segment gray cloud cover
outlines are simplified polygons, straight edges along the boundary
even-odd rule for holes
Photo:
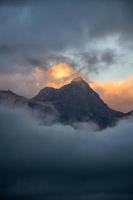
[[[1,185],[0,194],[2,199],[52,199],[77,200],[96,199],[100,200],[109,199],[133,199],[133,173],[132,169],[133,165],[133,161],[132,157],[133,151],[133,137],[132,133],[133,127],[132,118],[128,120],[122,121],[114,128],[109,128],[100,132],[95,132],[91,126],[83,125],[81,129],[76,129],[76,130],[69,126],[64,126],[59,124],[49,127],[39,125],[37,121],[34,121],[25,111],[21,110],[14,111],[6,108],[1,108],[0,111],[0,167]]]
[[[58,54],[58,52],[62,52],[67,49],[71,51],[72,46],[80,51],[80,55],[85,54],[86,56],[82,56],[83,63],[87,63],[88,69],[102,68],[101,59],[99,61],[97,49],[94,45],[93,48],[96,53],[89,55],[91,54],[87,52],[91,50],[89,43],[108,37],[119,34],[120,36],[120,44],[125,46],[125,42],[129,49],[132,47],[132,36],[133,31],[132,26],[133,4],[131,0],[115,0],[117,1],[110,0],[106,1],[104,0],[98,1],[100,0],[89,1],[85,0],[69,1],[63,0],[51,1],[40,1],[29,0],[19,1],[10,1],[6,0],[0,2],[0,71],[10,71],[18,69],[23,66],[32,67],[37,64],[45,63],[50,54]],[[109,54],[107,45],[106,50],[108,52],[103,52],[102,60],[108,65],[115,61],[116,57],[119,56],[118,52],[113,48]],[[88,48],[86,51],[85,45],[88,44]]]

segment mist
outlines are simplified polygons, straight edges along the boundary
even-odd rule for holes
[[[133,151],[133,137],[132,133],[133,127],[133,121],[132,117],[128,119],[120,121],[116,127],[110,128],[97,132],[92,124],[79,124],[76,129],[70,126],[58,124],[55,124],[51,126],[44,126],[34,119],[24,110],[14,110],[0,107],[0,112],[0,170],[0,183],[1,187],[0,192],[2,199],[51,199],[62,199],[73,200],[78,199],[83,200],[88,198],[101,200],[106,199],[133,199],[133,181],[133,173],[132,169],[133,165],[133,161],[132,157]]]

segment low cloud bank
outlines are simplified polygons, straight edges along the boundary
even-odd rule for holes
[[[40,125],[25,112],[27,111],[19,110],[16,111],[4,108],[0,108],[0,173],[0,182],[1,186],[0,193],[2,198],[17,199],[44,199],[73,200],[96,199],[100,200],[109,199],[133,199],[133,161],[132,157],[133,151],[133,122],[132,118],[127,120],[121,121],[116,127],[107,129],[99,132],[94,131],[93,126],[82,126],[82,128],[74,129],[71,127],[58,124],[49,127]]]

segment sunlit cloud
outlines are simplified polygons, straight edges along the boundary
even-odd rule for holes
[[[125,112],[127,112],[133,109],[133,75],[126,80],[120,81],[116,81],[98,82],[93,82],[91,83],[91,87],[97,92],[98,92],[101,97],[111,108]]]
[[[132,76],[125,80],[121,81],[106,81],[108,82],[96,81],[94,82],[89,80],[87,76],[82,73],[78,72],[68,64],[64,63],[60,63],[54,65],[47,69],[45,68],[40,67],[36,67],[28,71],[26,70],[12,74],[0,74],[0,89],[8,89],[12,90],[17,93],[25,96],[30,98],[31,97],[38,93],[39,91],[45,87],[50,87],[59,88],[66,84],[68,84],[75,78],[79,76],[82,76],[84,80],[86,80],[88,83],[100,96],[111,108],[124,112],[127,112],[133,109],[133,76]]]

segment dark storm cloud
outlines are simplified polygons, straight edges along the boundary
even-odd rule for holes
[[[116,62],[115,58],[116,60],[116,56],[114,52],[115,51],[113,51],[109,49],[108,49],[104,52],[103,53],[101,57],[101,60],[107,64],[108,64],[108,65],[113,63]]]
[[[1,6],[6,5],[11,6],[24,5],[33,1],[35,0],[0,0],[0,4]]]
[[[132,13],[133,8],[132,1],[124,0],[117,0],[115,1],[111,0],[107,1],[103,0],[99,1],[100,0],[90,1],[85,0],[69,1],[62,0],[52,1],[53,0],[47,1],[30,1],[26,0],[22,1],[10,1],[0,1],[0,70],[3,71],[4,70],[9,71],[13,70],[14,66],[19,65],[25,65],[28,67],[32,67],[32,63],[34,68],[35,62],[33,62],[29,65],[26,61],[26,58],[32,58],[36,60],[44,60],[45,55],[49,54],[54,51],[55,52],[61,51],[66,48],[73,46],[77,48],[82,50],[82,46],[87,43],[88,43],[94,39],[102,38],[106,36],[114,35],[120,33],[122,38],[128,36],[128,41],[131,41],[133,31],[132,28]],[[110,64],[111,55],[105,55],[108,64]],[[95,62],[95,57],[91,58],[91,62]]]
[[[71,52],[67,55],[66,53],[61,52],[56,55],[56,54],[48,58],[46,58],[46,66],[50,66],[49,63],[55,63],[57,64],[63,62],[70,64],[72,67],[76,68],[77,71],[82,71],[86,69],[87,70],[90,72],[98,72],[100,68],[100,70],[110,66],[110,65],[118,62],[120,56],[116,51],[115,49],[93,50],[92,49],[87,51],[81,52],[76,52],[76,50]]]
[[[44,64],[44,62],[38,59],[34,58],[27,58],[28,63],[32,65],[33,66],[43,66]]]
[[[9,55],[12,51],[12,47],[6,46],[8,45],[1,44],[0,47],[0,54],[8,54],[9,52]]]
[[[133,195],[133,170],[132,172],[133,162],[132,158],[133,150],[133,139],[132,130],[133,128],[132,119],[123,121],[114,128],[110,128],[100,132],[96,132],[88,125],[84,124],[81,129],[74,130],[72,127],[59,125],[59,124],[49,127],[40,125],[28,116],[25,111],[15,111],[3,108],[0,108],[0,139],[0,167],[1,185],[0,190],[2,198],[17,199],[46,199],[51,200],[56,199],[77,200],[92,199],[96,200],[113,199],[132,199]]]

